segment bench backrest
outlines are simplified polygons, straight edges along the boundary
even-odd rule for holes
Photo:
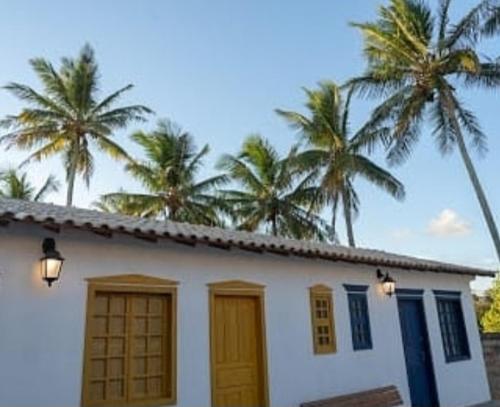
[[[310,402],[302,403],[300,407],[392,407],[401,406],[403,403],[398,389],[394,386],[386,386],[388,387],[379,388],[361,392],[320,400]]]

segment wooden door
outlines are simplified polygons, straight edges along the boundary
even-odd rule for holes
[[[213,400],[215,407],[265,407],[265,388],[263,354],[263,340],[261,306],[259,297],[251,296],[225,295],[214,295],[212,306],[212,372]]]
[[[439,406],[434,375],[431,353],[430,349],[422,299],[420,298],[398,298],[398,304],[403,343],[410,392],[411,404],[414,407],[435,407]]]

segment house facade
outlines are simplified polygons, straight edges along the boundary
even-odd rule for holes
[[[242,406],[292,407],[313,400],[391,385],[397,386],[406,405],[468,406],[489,400],[490,395],[469,285],[475,275],[491,275],[491,272],[367,250],[343,248],[195,226],[142,220],[84,210],[0,199],[0,407],[155,406],[172,405],[185,407]],[[49,286],[41,274],[42,242],[50,237],[64,260],[60,277]],[[396,292],[389,297],[377,276],[377,269],[395,279]]]

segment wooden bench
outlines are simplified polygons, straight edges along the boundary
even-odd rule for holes
[[[398,389],[394,386],[386,386],[388,387],[379,388],[361,392],[325,399],[303,403],[302,402],[301,407],[392,407],[401,406],[403,403]]]

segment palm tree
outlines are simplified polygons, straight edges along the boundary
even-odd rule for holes
[[[133,87],[130,84],[99,100],[97,99],[99,88],[99,78],[98,67],[92,48],[86,44],[76,59],[64,58],[58,72],[49,61],[41,58],[31,59],[30,64],[42,83],[43,91],[39,92],[26,85],[11,82],[4,88],[28,105],[19,114],[8,116],[1,122],[2,126],[8,129],[8,133],[0,137],[0,143],[26,150],[36,149],[24,162],[41,161],[55,155],[62,155],[68,185],[66,204],[72,206],[75,177],[80,174],[88,185],[94,170],[94,160],[90,147],[92,145],[114,159],[128,159],[127,153],[111,139],[114,130],[126,127],[130,122],[143,119],[145,114],[150,112],[149,108],[139,105],[115,107],[120,97]]]
[[[126,170],[142,184],[146,191],[145,193],[130,193],[122,191],[101,196],[100,206],[128,214],[147,217],[156,217],[176,221],[215,226],[222,226],[222,222],[219,217],[220,202],[214,194],[214,190],[226,182],[226,176],[218,175],[199,181],[195,179],[202,165],[202,159],[210,152],[207,144],[201,150],[197,150],[191,135],[169,121],[160,121],[156,130],[150,133],[140,132],[133,134],[132,138],[144,151],[148,161],[127,163]]]
[[[427,120],[433,124],[433,135],[441,154],[449,153],[457,146],[480,205],[500,260],[500,238],[494,218],[469,153],[465,136],[469,137],[470,145],[480,152],[486,151],[486,139],[473,112],[467,109],[457,95],[457,86],[464,85],[468,88],[492,89],[500,86],[500,64],[487,59],[482,59],[476,48],[484,16],[491,6],[490,1],[483,1],[453,25],[449,20],[449,11],[451,0],[441,0],[436,17],[425,3],[417,0],[390,0],[389,6],[380,8],[378,21],[353,25],[360,29],[364,37],[364,52],[367,62],[367,70],[364,75],[351,81],[352,86],[362,95],[373,96],[383,96],[385,100],[373,113],[371,124],[375,127],[383,123],[393,128],[392,133],[384,139],[388,148],[388,161],[396,165],[408,158],[422,133],[422,126]]]
[[[359,198],[354,186],[355,177],[360,177],[382,189],[397,199],[403,199],[405,194],[403,185],[390,173],[376,164],[360,152],[365,139],[386,134],[387,128],[381,128],[373,130],[363,127],[357,132],[351,135],[350,131],[349,120],[351,93],[344,99],[340,89],[334,82],[321,82],[317,90],[305,90],[308,99],[306,105],[309,112],[309,117],[296,112],[276,110],[278,114],[285,118],[292,127],[300,132],[305,139],[308,150],[300,154],[300,160],[306,168],[314,169],[321,174],[319,202],[332,206],[332,218],[330,227],[331,239],[336,241],[336,221],[340,201],[342,205],[349,246],[354,247],[355,243],[353,227],[353,219],[358,212],[359,206]]]
[[[26,173],[21,173],[14,169],[4,171],[0,172],[0,197],[32,201],[38,202],[43,200],[49,194],[53,192],[58,192],[59,188],[59,183],[53,175],[51,175],[46,179],[41,188],[37,191],[35,187],[28,181]]]
[[[255,231],[262,228],[273,235],[299,239],[308,239],[315,238],[319,240],[325,240],[323,220],[314,212],[316,208],[312,205],[313,199],[317,192],[314,182],[316,178],[316,174],[312,172],[304,176],[297,160],[297,147],[293,147],[285,158],[280,158],[277,152],[267,140],[258,135],[250,135],[244,142],[241,150],[238,155],[223,155],[219,161],[218,168],[227,171],[228,175],[234,182],[238,183],[241,188],[222,191],[222,197],[226,203],[239,230]]]

